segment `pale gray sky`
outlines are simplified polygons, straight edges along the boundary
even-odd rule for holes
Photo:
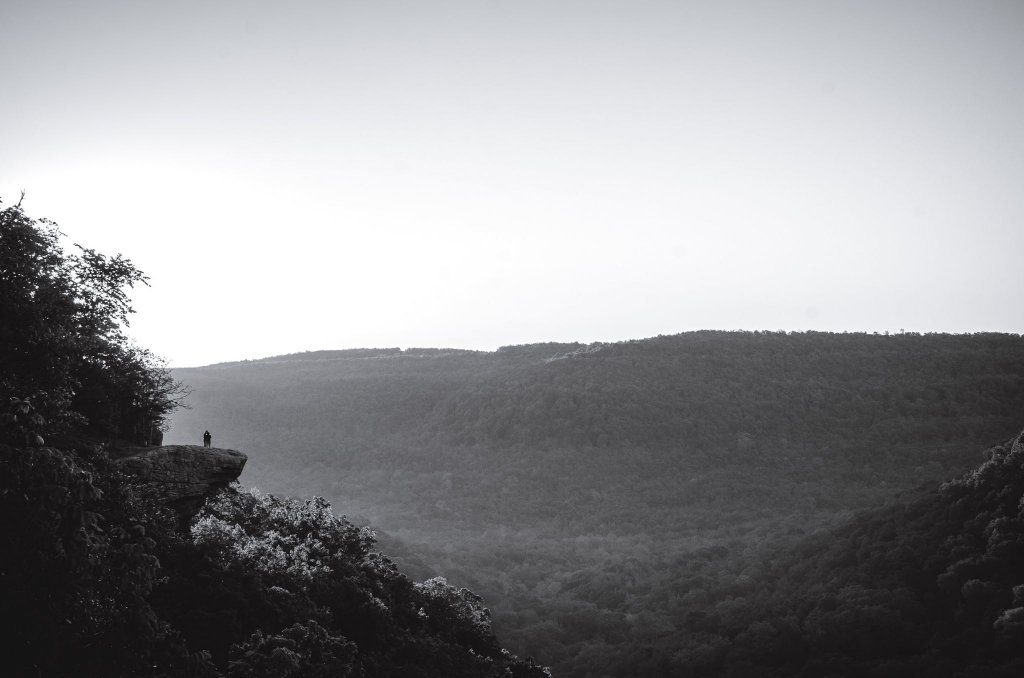
[[[56,219],[73,241],[130,257],[152,277],[153,288],[137,293],[132,332],[141,343],[181,366],[315,349],[366,346],[448,346],[478,348],[546,340],[618,340],[703,328],[1024,332],[1024,2],[777,1],[443,2],[5,1],[0,6],[3,101],[0,110],[0,196],[9,204],[25,188],[27,212]]]

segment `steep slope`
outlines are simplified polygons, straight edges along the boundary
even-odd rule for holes
[[[181,476],[195,481],[204,468],[188,450],[174,449],[147,465],[131,465],[133,471],[157,468],[143,483],[99,448],[70,452],[52,448],[20,448],[0,444],[0,617],[4,630],[4,667],[8,674],[68,678],[80,676],[196,677],[317,676],[501,677],[544,678],[548,673],[530,661],[521,661],[501,648],[492,630],[490,615],[479,596],[437,578],[415,584],[375,548],[373,533],[335,516],[325,499],[297,501],[223,488],[206,506],[187,531],[164,502],[175,497]],[[239,469],[238,456],[219,451],[209,455]],[[147,492],[166,483],[169,491]]]
[[[140,489],[147,491],[174,510],[186,527],[208,498],[217,490],[226,487],[239,478],[247,460],[246,455],[235,450],[194,446],[160,446],[129,450],[129,454],[115,459],[115,466],[131,476],[131,482],[140,485]]]
[[[923,676],[1018,676],[1024,674],[1024,433],[988,451],[989,459],[974,470],[915,499],[864,515],[832,533],[806,542],[794,553],[779,554],[760,575],[711,592],[705,606],[687,611],[679,620],[683,631],[662,637],[654,654],[660,659],[634,675]]]

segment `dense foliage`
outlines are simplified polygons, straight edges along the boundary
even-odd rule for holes
[[[81,455],[48,447],[18,448],[0,445],[0,621],[4,628],[4,669],[11,675],[37,676],[150,675],[189,675],[187,667],[207,664],[203,655],[190,655],[175,631],[155,613],[148,600],[161,574],[157,539],[173,539],[173,517],[160,508],[130,494],[124,478],[110,465],[105,453]]]
[[[132,311],[126,291],[147,279],[130,261],[119,255],[110,257],[76,244],[77,253],[66,254],[61,245],[61,233],[53,222],[29,218],[19,204],[0,209],[0,345],[0,403],[9,404],[0,433],[9,443],[25,445],[48,439],[63,441],[85,437],[110,441],[148,442],[154,430],[160,428],[168,414],[177,406],[184,389],[149,351],[133,345],[123,333]],[[30,405],[33,417],[16,420]]]
[[[1019,676],[1024,673],[1024,434],[989,451],[990,459],[973,471],[919,498],[864,515],[830,535],[812,539],[793,552],[775,554],[762,573],[711,591],[701,607],[690,611],[680,629],[659,639],[661,650],[651,653],[671,660],[632,675],[741,676]]]
[[[515,658],[499,646],[492,631],[489,613],[479,597],[464,589],[455,589],[440,578],[416,584],[401,574],[391,560],[374,550],[374,534],[334,515],[328,502],[319,498],[303,502],[230,489],[208,504],[192,527],[191,540],[176,543],[166,581],[155,591],[154,605],[181,630],[191,646],[209,650],[215,664],[230,676],[534,676],[540,678],[545,672]]]
[[[152,678],[225,676],[235,678],[393,677],[494,677],[543,678],[547,671],[500,648],[492,631],[490,614],[478,596],[438,578],[415,584],[375,549],[374,535],[334,515],[328,502],[287,500],[229,488],[208,504],[189,530],[143,486],[124,476],[108,451],[125,444],[147,444],[184,391],[154,357],[131,344],[122,332],[131,311],[125,289],[146,279],[129,261],[79,247],[79,254],[65,255],[55,225],[28,218],[19,205],[0,210],[0,517],[0,619],[3,675],[63,678],[106,676]]]
[[[477,596],[437,578],[417,584],[404,577],[387,557],[375,551],[373,534],[335,516],[326,500],[288,500],[229,488],[206,506],[187,534],[178,532],[176,519],[166,509],[139,496],[102,451],[82,456],[55,449],[0,447],[0,621],[5,629],[4,668],[12,675],[67,676],[211,676],[284,678],[301,676],[544,677],[547,672],[528,661],[520,661],[499,646],[492,631],[489,613]]]
[[[653,660],[645,649],[674,629],[716,589],[757,574],[773,549],[791,547],[820,530],[835,529],[858,511],[885,504],[902,492],[940,483],[976,464],[980,450],[1018,429],[1024,410],[1024,340],[1015,335],[896,335],[748,332],[696,332],[612,345],[552,344],[510,347],[492,353],[407,349],[319,352],[174,372],[194,388],[194,410],[176,414],[170,436],[188,438],[207,428],[251,454],[245,481],[276,492],[325,494],[348,515],[358,515],[380,529],[388,551],[418,578],[442,573],[489,600],[499,634],[517,653],[534,655],[562,676],[607,675],[613,665],[622,676]]]

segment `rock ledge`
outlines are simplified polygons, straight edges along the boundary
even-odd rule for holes
[[[239,451],[220,448],[206,448],[195,445],[171,445],[144,449],[115,461],[126,473],[134,475],[139,483],[144,485],[176,512],[183,522],[190,520],[199,510],[208,496],[218,489],[226,486],[240,476],[248,457]]]

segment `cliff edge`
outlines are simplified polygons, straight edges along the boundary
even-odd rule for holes
[[[138,483],[145,485],[162,501],[174,510],[183,522],[190,520],[199,510],[208,496],[218,489],[226,486],[240,476],[248,457],[237,450],[218,448],[207,448],[195,445],[170,445],[144,449],[116,460],[115,464],[127,473],[133,475]]]

